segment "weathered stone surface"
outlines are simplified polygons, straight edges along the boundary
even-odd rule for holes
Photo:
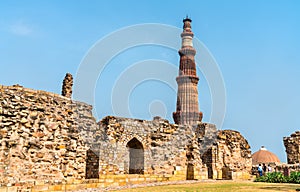
[[[88,138],[89,142],[85,142],[86,137],[85,132],[81,132],[81,129],[96,129],[97,125],[91,113],[91,106],[83,103],[77,102],[56,94],[24,88],[17,85],[15,86],[1,86],[0,89],[0,149],[0,165],[1,169],[0,180],[0,184],[13,184],[21,181],[40,180],[64,180],[64,174],[77,179],[85,177],[85,171],[86,151],[89,143],[93,142],[93,137]],[[87,115],[81,118],[82,114]],[[95,124],[90,123],[91,121]]]
[[[208,167],[209,178],[235,179],[237,177],[240,179],[246,179],[250,176],[251,172],[252,164],[251,152],[250,147],[247,141],[239,132],[231,130],[221,130],[217,132],[217,138],[213,144],[212,147],[202,154],[202,160]],[[240,178],[239,174],[243,177]]]
[[[297,131],[294,133],[290,135],[292,136],[288,137],[284,137],[283,140],[284,145],[286,149],[287,157],[287,161],[289,164],[293,164],[300,163],[300,131]]]
[[[158,175],[166,175],[188,179],[206,179],[211,171],[214,176],[221,170],[225,168],[233,172],[237,173],[248,169],[248,162],[251,167],[251,157],[248,143],[238,132],[230,131],[218,131],[214,125],[206,123],[199,123],[193,126],[170,124],[167,120],[157,117],[152,121],[107,116],[97,124],[95,119],[92,115],[92,107],[82,102],[73,101],[66,97],[43,91],[37,91],[17,86],[1,86],[0,93],[1,104],[0,109],[0,137],[1,141],[0,164],[3,173],[0,177],[0,182],[6,184],[13,184],[20,181],[41,180],[55,181],[55,180],[95,178],[102,175],[117,175],[130,173],[133,159],[141,168],[143,174]],[[140,161],[138,156],[130,154],[136,150],[142,160]],[[134,146],[129,144],[136,138]],[[215,148],[219,153],[214,153]]]
[[[105,117],[98,124],[92,114],[92,106],[81,102],[73,101],[69,98],[57,94],[29,89],[18,86],[0,86],[0,183],[4,185],[13,185],[20,182],[32,185],[31,181],[53,183],[73,180],[82,180],[88,178],[96,178],[106,175],[121,175],[131,173],[148,174],[150,181],[152,174],[162,178],[183,179],[205,179],[210,175],[217,175],[221,173],[231,173],[231,178],[244,172],[248,172],[248,164],[251,170],[251,157],[248,142],[236,131],[218,131],[214,125],[200,122],[194,125],[184,125],[170,124],[167,120],[155,117],[153,121],[115,117],[111,116]]]
[[[62,90],[62,96],[64,96],[70,98],[72,97],[72,93],[73,79],[72,75],[69,73],[67,73],[63,81]]]
[[[103,130],[100,148],[100,174],[128,174],[130,170],[130,151],[128,145],[133,139],[137,139],[141,143],[143,150],[144,165],[143,169],[145,174],[163,175],[168,174],[172,175],[179,174],[186,175],[188,163],[189,164],[193,165],[194,178],[205,178],[207,174],[206,168],[202,163],[197,142],[197,137],[192,126],[180,126],[171,124],[165,119],[156,118],[152,121],[132,119],[108,116],[99,122],[100,130]]]

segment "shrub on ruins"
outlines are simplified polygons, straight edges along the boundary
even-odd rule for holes
[[[254,181],[255,182],[267,182],[266,179],[266,177],[264,176],[258,176],[260,177],[256,177]]]
[[[289,175],[291,176],[285,176],[280,172],[274,172],[270,173],[267,173],[266,175],[259,177],[258,177],[253,181],[257,182],[261,182],[276,183],[295,183],[299,184],[300,182],[300,172],[293,172]]]
[[[266,175],[259,177],[255,179],[255,182],[261,182],[278,183],[286,183],[288,180],[288,178],[284,176],[281,172],[273,172],[271,173],[267,173]]]
[[[289,177],[289,183],[295,183],[300,184],[300,172],[291,172],[290,176]]]

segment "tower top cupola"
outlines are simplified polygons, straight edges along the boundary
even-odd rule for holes
[[[183,32],[181,33],[182,43],[182,48],[187,47],[189,47],[194,50],[192,47],[193,47],[193,42],[192,42],[194,35],[194,34],[191,29],[192,29],[191,24],[192,21],[187,15],[185,19],[183,19]]]
[[[184,23],[183,27],[184,31],[191,32],[191,23],[192,21],[187,15],[186,18],[183,19],[183,23]]]

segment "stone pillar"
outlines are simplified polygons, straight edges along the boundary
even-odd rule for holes
[[[173,113],[173,117],[176,124],[186,125],[190,125],[198,123],[202,120],[202,114],[199,110],[198,101],[198,91],[197,86],[199,79],[196,73],[196,66],[194,57],[197,51],[193,48],[193,44],[192,40],[194,35],[191,29],[191,19],[187,17],[182,21],[184,22],[183,31],[181,34],[182,42],[182,46],[180,50],[179,49],[180,60],[179,75],[176,79],[178,86],[177,101],[177,105],[176,112]]]
[[[72,75],[69,73],[67,73],[63,81],[62,90],[62,96],[64,96],[70,98],[72,97],[72,93],[73,79]]]
[[[283,139],[284,145],[286,149],[287,157],[287,161],[289,164],[293,164],[300,163],[300,131],[297,131],[294,133],[290,135],[292,136],[288,137],[284,137]]]
[[[1,171],[0,178],[0,183],[6,185],[8,183],[8,179],[7,174],[9,173],[10,157],[10,151],[8,147],[6,146],[6,142],[4,141],[3,140],[0,144],[0,173]],[[2,133],[3,135],[3,130]]]
[[[212,148],[212,165],[213,175],[213,179],[217,179],[218,177],[218,173],[219,175],[218,171],[219,171],[217,163],[218,163],[218,146],[216,145],[215,144]]]

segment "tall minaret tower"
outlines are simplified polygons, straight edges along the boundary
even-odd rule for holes
[[[193,42],[192,42],[194,34],[191,30],[191,24],[192,20],[187,17],[183,21],[184,25],[183,26],[183,32],[181,33],[182,43],[181,49],[178,51],[180,56],[179,76],[176,79],[178,86],[177,101],[177,105],[176,112],[173,113],[173,117],[176,124],[191,125],[196,123],[202,120],[202,114],[199,110],[198,101],[198,90],[197,86],[199,79],[196,73],[196,66],[194,57],[197,51],[193,47]]]

